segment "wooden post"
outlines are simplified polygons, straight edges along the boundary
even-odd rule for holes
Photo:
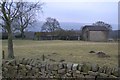
[[[3,51],[2,49],[2,59],[5,59],[4,49]]]

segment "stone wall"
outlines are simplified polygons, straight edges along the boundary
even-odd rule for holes
[[[52,79],[56,80],[61,79],[59,80],[63,79],[67,79],[70,80],[68,79],[76,80],[80,79],[81,80],[98,80],[96,79],[105,80],[102,78],[107,78],[113,80],[117,80],[118,75],[118,71],[117,68],[110,68],[106,66],[104,66],[100,67],[100,66],[96,64],[92,65],[94,64],[81,63],[83,64],[64,63],[66,62],[58,63],[56,63],[50,64],[46,62],[42,62],[38,59],[36,60],[30,59],[26,59],[24,58],[20,60],[11,60],[7,61],[3,60],[2,67],[2,74],[3,80],[7,80],[8,78],[12,78],[11,80],[22,79],[22,78],[27,79],[27,78],[32,79],[34,78],[34,80],[38,80],[42,78],[44,78],[48,80],[48,79]]]

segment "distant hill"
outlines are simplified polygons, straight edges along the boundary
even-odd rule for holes
[[[71,30],[72,29],[76,30],[80,30],[82,26],[87,25],[92,23],[82,23],[68,22],[60,22],[61,29],[62,28],[66,30]],[[30,28],[26,30],[30,31],[41,31],[41,27],[43,24],[43,22],[37,22],[35,23],[34,23],[32,27],[28,27]],[[119,25],[115,24],[111,24],[113,28],[113,30],[117,30],[119,28],[117,26]]]
[[[81,26],[86,25],[84,23],[80,23],[68,22],[62,22],[60,23],[61,27],[62,28],[66,30],[74,29],[75,30],[80,30],[81,28]]]
[[[85,23],[80,23],[66,22],[61,22],[60,24],[61,28],[66,29],[64,30],[69,30],[73,29],[76,30],[80,30],[81,26],[85,25],[83,24]],[[33,24],[32,28],[30,25],[29,29],[26,30],[31,31],[41,31],[41,27],[43,24],[43,22],[35,22],[37,23]]]

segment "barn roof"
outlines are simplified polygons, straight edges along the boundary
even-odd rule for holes
[[[85,29],[86,28],[90,31],[108,31],[108,28],[107,28],[103,26],[96,26],[90,25],[86,25],[82,28]]]

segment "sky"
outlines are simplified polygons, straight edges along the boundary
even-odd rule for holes
[[[117,17],[118,19],[118,6],[117,2],[46,2],[43,8],[43,19],[47,18],[48,17],[52,17],[58,19],[58,21],[63,22],[71,22],[86,23],[90,23],[100,20],[110,23],[115,23],[116,25],[118,21]]]
[[[109,24],[118,24],[118,1],[120,0],[40,0],[42,2],[44,2],[43,9],[43,14],[39,14],[37,17],[39,21],[46,21],[44,20],[48,17],[56,18],[59,22],[67,22],[84,23],[94,23],[98,21],[103,21]],[[34,2],[35,1],[39,1],[39,0],[24,0],[26,1],[30,1]]]
[[[23,0],[21,1],[35,2],[39,1],[44,2],[43,9],[43,14],[39,14],[38,19],[41,20],[46,21],[44,20],[48,17],[52,17],[57,19],[58,21],[63,22],[70,22],[87,23],[93,23],[99,20],[107,22],[107,23],[116,24],[118,23],[118,1],[120,0]],[[18,0],[13,0],[16,1],[20,1]],[[8,0],[10,1],[12,0]]]

